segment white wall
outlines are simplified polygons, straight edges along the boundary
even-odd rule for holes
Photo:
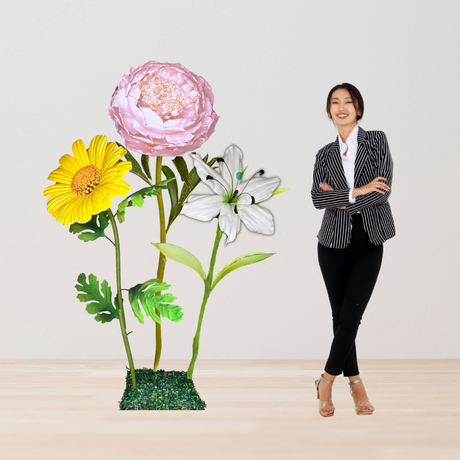
[[[394,161],[394,179],[390,201],[398,235],[385,243],[383,268],[357,336],[359,358],[460,358],[458,277],[459,241],[459,31],[460,3],[455,1],[327,1],[185,1],[4,1],[0,21],[1,64],[2,199],[0,358],[125,358],[118,322],[101,325],[86,313],[74,287],[79,272],[91,272],[115,285],[113,247],[107,242],[83,243],[47,213],[43,189],[50,184],[46,178],[77,138],[88,144],[96,133],[120,141],[107,111],[112,91],[129,68],[149,61],[179,62],[211,83],[215,96],[215,110],[221,117],[211,138],[198,152],[218,156],[232,142],[241,147],[250,172],[263,167],[268,177],[276,175],[289,190],[266,203],[275,216],[276,234],[269,238],[243,229],[235,242],[219,250],[217,268],[241,254],[254,251],[277,252],[277,256],[230,274],[212,295],[204,318],[199,358],[326,359],[332,337],[331,314],[315,251],[322,212],[313,208],[310,195],[314,157],[319,148],[335,139],[336,133],[325,112],[326,93],[336,84],[349,81],[360,89],[366,102],[362,127],[386,132]],[[143,210],[129,208],[126,222],[121,226],[124,287],[128,287],[155,276],[158,254],[150,242],[159,240],[156,200],[150,200]],[[202,280],[189,269],[170,260],[165,277],[185,312],[184,320],[178,324],[163,320],[163,359],[189,359],[202,295]],[[184,247],[200,258],[207,270],[216,226],[181,217],[172,228],[167,241]],[[154,357],[154,322],[140,326],[128,310],[128,326],[135,359]],[[127,178],[135,189],[143,184],[132,174]]]

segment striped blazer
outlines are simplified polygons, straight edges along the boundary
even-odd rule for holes
[[[381,131],[366,131],[359,126],[357,139],[358,143],[355,164],[354,184],[356,188],[364,186],[379,176],[386,178],[386,183],[391,189],[385,193],[371,192],[365,195],[357,196],[354,204],[349,203],[349,189],[346,179],[341,158],[338,136],[335,141],[325,146],[318,151],[315,162],[311,195],[315,208],[325,210],[320,230],[317,236],[320,243],[326,247],[335,248],[346,248],[350,242],[352,226],[352,215],[360,210],[363,220],[364,228],[373,244],[378,245],[395,235],[395,227],[388,198],[391,192],[393,172],[393,163],[385,133]],[[322,190],[319,185],[321,181],[330,185],[335,190],[331,191]],[[346,209],[337,209],[345,205]]]

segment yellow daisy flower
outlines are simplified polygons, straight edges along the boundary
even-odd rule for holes
[[[108,209],[111,205],[111,199],[118,195],[125,196],[131,187],[121,178],[132,168],[131,161],[116,162],[126,153],[122,147],[115,148],[116,144],[108,141],[106,136],[98,135],[93,138],[87,151],[83,140],[77,140],[72,147],[73,155],[66,154],[59,161],[61,166],[49,174],[48,180],[57,182],[44,190],[44,196],[50,196],[47,203],[47,210],[60,222],[67,226],[77,221],[83,223],[88,222],[92,216]]]

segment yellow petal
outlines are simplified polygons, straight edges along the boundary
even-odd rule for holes
[[[107,189],[103,186],[99,185],[91,192],[91,198],[94,202],[98,203],[102,203],[105,198],[107,197],[108,193]]]
[[[58,183],[71,184],[74,176],[71,174],[66,170],[61,167],[60,167],[55,170],[48,175],[48,180],[53,181]]]
[[[90,164],[95,165],[100,171],[102,168],[102,166],[107,143],[108,140],[106,136],[98,135],[93,138],[90,144],[88,151]]]
[[[56,209],[77,198],[75,194],[71,193],[67,194],[65,194],[57,196],[52,196],[52,197],[48,199],[47,205],[47,209],[50,213],[51,212]]]
[[[88,160],[88,153],[87,153],[85,145],[82,140],[78,140],[73,143],[72,148],[73,153],[76,160],[78,164],[80,169],[90,164]]]
[[[100,185],[102,185],[108,182],[110,182],[117,178],[117,170],[112,168],[103,173],[99,184]]]
[[[48,196],[56,194],[68,193],[71,192],[71,187],[67,184],[62,184],[58,183],[47,187],[44,191],[44,196]]]
[[[68,154],[67,154],[60,158],[59,162],[63,168],[73,175],[75,175],[81,168],[79,164],[75,158]]]

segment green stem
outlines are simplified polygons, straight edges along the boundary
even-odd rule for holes
[[[116,302],[118,311],[120,326],[126,351],[129,363],[132,380],[132,388],[137,389],[136,382],[135,371],[134,364],[129,344],[128,337],[126,330],[126,322],[124,313],[123,302],[121,291],[121,265],[120,246],[118,230],[114,216],[110,208],[107,211],[112,225],[115,243],[116,257],[116,268],[117,290],[117,294],[118,302]]]
[[[187,373],[187,378],[192,379],[195,363],[198,355],[200,334],[201,330],[202,322],[204,315],[205,307],[212,290],[213,277],[213,273],[217,252],[219,245],[221,239],[223,234],[218,223],[214,245],[209,268],[208,274],[205,281],[205,287],[203,299],[200,311],[199,319],[196,333],[193,341],[192,350],[192,357]]]
[[[160,225],[160,243],[166,243],[166,231],[165,220],[164,205],[162,193],[162,189],[156,189],[159,194],[157,196],[159,215]],[[161,324],[155,322],[156,347],[153,370],[156,371],[158,367],[162,349],[162,341]],[[156,277],[159,283],[163,282],[166,261],[166,257],[160,252]],[[162,156],[157,156],[156,163],[155,183],[161,182],[161,178]],[[161,316],[159,310],[155,308],[155,312],[160,318]],[[161,295],[161,292],[157,292],[156,295]]]

